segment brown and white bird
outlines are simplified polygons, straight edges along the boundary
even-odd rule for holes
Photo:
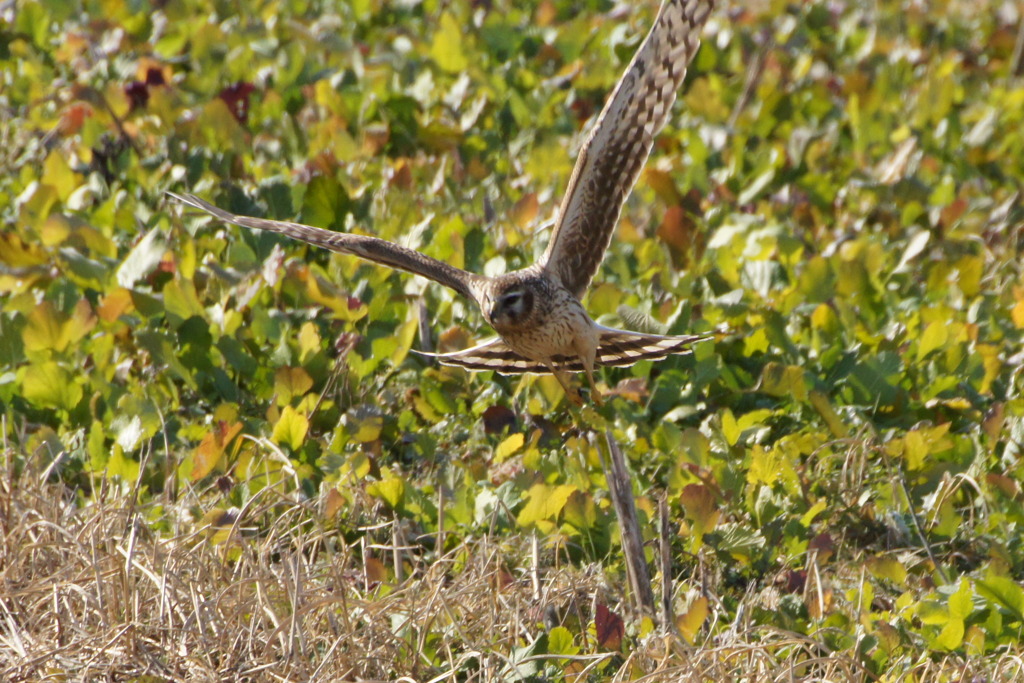
[[[712,9],[714,0],[664,0],[653,26],[604,107],[578,157],[549,244],[539,261],[524,269],[493,277],[473,274],[394,243],[368,236],[335,232],[304,225],[231,214],[192,195],[168,194],[223,221],[249,228],[275,232],[334,251],[349,254],[429,278],[476,302],[499,336],[471,348],[452,353],[432,354],[445,364],[509,374],[531,372],[552,372],[575,403],[583,401],[570,386],[568,372],[585,371],[594,403],[602,403],[592,375],[595,365],[627,366],[643,359],[656,359],[688,351],[692,343],[711,338],[706,335],[664,336],[613,329],[597,324],[587,314],[580,301],[602,261],[624,203],[650,153],[654,138],[666,121],[689,63],[699,47],[699,34]]]

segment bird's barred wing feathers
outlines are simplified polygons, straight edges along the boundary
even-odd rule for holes
[[[451,353],[432,353],[413,351],[419,355],[437,358],[443,364],[457,366],[478,371],[495,371],[502,374],[549,373],[549,365],[556,370],[578,372],[584,369],[582,361],[576,356],[553,356],[548,363],[527,358],[515,352],[501,338],[493,338],[471,348]],[[595,360],[597,365],[614,366],[629,366],[641,360],[657,360],[673,354],[689,353],[691,344],[714,338],[710,335],[668,336],[645,334],[609,328],[600,327],[600,340]]]
[[[539,262],[579,298],[583,295],[602,261],[624,203],[649,155],[654,138],[664,125],[690,62],[698,48],[700,32],[712,9],[714,0],[665,0],[652,28],[607,102],[580,153],[560,208],[559,218],[547,248]]]
[[[486,279],[392,242],[369,236],[331,231],[302,224],[264,219],[233,214],[217,207],[193,195],[168,192],[170,196],[188,205],[206,212],[222,221],[253,229],[275,232],[326,249],[360,257],[373,262],[420,275],[450,288],[472,300],[478,301],[477,292],[479,287]]]

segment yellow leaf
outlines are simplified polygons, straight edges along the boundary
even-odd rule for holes
[[[1011,318],[1015,326],[1019,329],[1024,328],[1024,299],[1018,301],[1011,310]]]
[[[383,417],[380,415],[365,415],[354,424],[356,428],[352,438],[359,443],[369,443],[379,439],[383,426]]]
[[[888,555],[879,555],[869,559],[865,563],[869,572],[877,578],[887,580],[897,584],[901,584],[905,582],[907,575],[907,570],[899,561]]]
[[[764,328],[759,328],[744,337],[744,348],[743,355],[750,356],[759,353],[763,353],[768,350],[770,343]]]
[[[391,361],[395,366],[399,365],[404,361],[408,354],[418,330],[418,317],[414,314],[408,318],[396,332],[397,346],[390,356]]]
[[[804,402],[807,398],[807,391],[803,368],[796,366],[788,366],[771,362],[764,367],[761,380],[761,387],[763,391],[773,396],[784,397],[788,396]]]
[[[67,161],[64,152],[57,149],[46,158],[43,167],[42,183],[53,187],[62,202],[66,201],[71,194],[81,185],[81,177],[73,171]]]
[[[460,73],[466,70],[469,65],[462,49],[463,31],[459,24],[450,12],[443,12],[440,21],[440,28],[435,34],[430,53],[431,57],[441,69],[450,73]]]
[[[736,444],[742,432],[731,410],[726,408],[722,415],[722,431],[728,445],[732,446]]]
[[[812,506],[800,519],[800,524],[806,528],[808,528],[818,514],[826,509],[827,505],[824,500],[820,500]]]
[[[998,377],[1002,369],[1001,350],[999,346],[991,344],[984,344],[978,343],[975,349],[982,361],[982,365],[984,369],[984,375],[978,389],[979,393],[986,394],[990,392],[992,382]]]
[[[917,353],[917,360],[920,361],[926,357],[931,352],[941,348],[947,343],[949,333],[947,323],[936,320],[928,324],[920,338]]]
[[[928,445],[921,431],[915,430],[906,434],[903,440],[904,444],[903,456],[906,461],[907,468],[912,471],[920,468],[929,452]]]
[[[45,263],[50,259],[47,253],[38,243],[26,243],[13,231],[0,231],[0,262],[13,268],[29,267]]]
[[[70,318],[65,322],[62,335],[65,342],[71,344],[79,341],[92,331],[97,323],[97,319],[92,307],[88,300],[83,298],[79,300],[72,312]]]
[[[809,393],[810,403],[822,418],[835,438],[846,438],[849,433],[849,429],[834,409],[831,403],[826,395],[818,391],[814,390]]]
[[[553,521],[562,510],[571,494],[578,489],[575,485],[562,485],[555,487],[544,484],[536,484],[526,493],[527,503],[517,516],[517,522],[522,526],[526,527],[531,526],[541,521]]]
[[[400,510],[404,501],[405,487],[404,482],[401,478],[389,475],[385,479],[369,484],[366,489],[368,494],[381,499],[393,510]]]
[[[495,464],[499,464],[519,450],[525,443],[525,435],[521,433],[511,435],[501,442],[495,450],[494,460]]]
[[[676,618],[676,626],[685,639],[692,645],[699,630],[708,617],[708,599],[705,597],[701,597],[694,600],[686,614],[681,615]]]
[[[272,439],[275,443],[287,445],[293,450],[298,450],[301,446],[309,427],[308,419],[290,406],[285,406],[279,419],[275,425],[272,435]]]
[[[293,398],[305,395],[313,387],[313,380],[302,367],[282,367],[274,375],[274,390],[277,395],[277,400],[279,405],[289,404]]]
[[[935,648],[950,651],[958,649],[963,642],[965,630],[963,619],[950,618],[946,623],[939,635],[932,641],[931,645]]]
[[[811,319],[811,323],[813,327],[819,330],[830,332],[835,331],[838,326],[838,318],[832,308],[826,304],[819,304],[812,314]]]
[[[46,246],[50,247],[60,245],[67,237],[71,233],[71,228],[68,217],[55,213],[50,215],[43,223],[39,229],[40,242]]]
[[[653,189],[655,193],[664,203],[670,207],[682,204],[682,197],[680,194],[671,174],[666,171],[654,168],[647,168],[643,173],[644,179],[647,185]]]
[[[203,136],[206,146],[216,150],[234,149],[241,150],[247,145],[246,132],[234,115],[226,102],[220,98],[213,98],[203,107],[195,121],[195,129],[197,133]]]
[[[188,280],[177,278],[168,282],[163,288],[164,306],[169,316],[175,317],[183,321],[195,316],[205,319],[205,311],[201,302],[200,302],[193,283]]]
[[[770,487],[782,477],[784,468],[791,469],[790,464],[786,461],[784,449],[780,448],[773,448],[767,452],[761,445],[755,445],[751,452],[751,465],[747,475],[747,481],[751,484],[762,483]]]
[[[971,625],[967,630],[964,638],[966,652],[969,657],[980,657],[985,651],[985,629],[975,625]]]
[[[321,339],[314,325],[310,322],[306,322],[301,326],[298,337],[299,347],[299,358],[303,363],[310,356],[319,352],[321,344]]]
[[[67,346],[67,341],[63,334],[65,318],[49,301],[43,301],[29,313],[26,326],[22,333],[22,337],[26,351],[34,352],[50,350],[60,352]]]

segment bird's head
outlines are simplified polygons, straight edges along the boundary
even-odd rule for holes
[[[520,329],[531,321],[535,312],[535,295],[532,289],[524,282],[515,282],[506,287],[499,290],[492,300],[487,314],[488,322],[500,333]]]

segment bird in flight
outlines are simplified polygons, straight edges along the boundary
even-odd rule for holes
[[[168,194],[225,222],[249,228],[279,233],[314,245],[420,275],[448,287],[476,303],[498,336],[471,348],[451,353],[427,354],[445,364],[509,374],[551,372],[575,404],[584,402],[570,382],[570,372],[584,371],[595,404],[602,402],[592,374],[596,365],[627,366],[644,359],[660,359],[669,355],[688,352],[693,343],[711,338],[707,335],[662,336],[609,328],[595,323],[580,303],[605,254],[624,203],[650,153],[654,139],[666,121],[689,64],[699,47],[699,35],[715,0],[664,0],[653,26],[606,103],[579,154],[549,244],[540,259],[529,267],[494,277],[471,273],[397,244],[370,236],[330,231],[306,225],[231,214],[191,194]]]

